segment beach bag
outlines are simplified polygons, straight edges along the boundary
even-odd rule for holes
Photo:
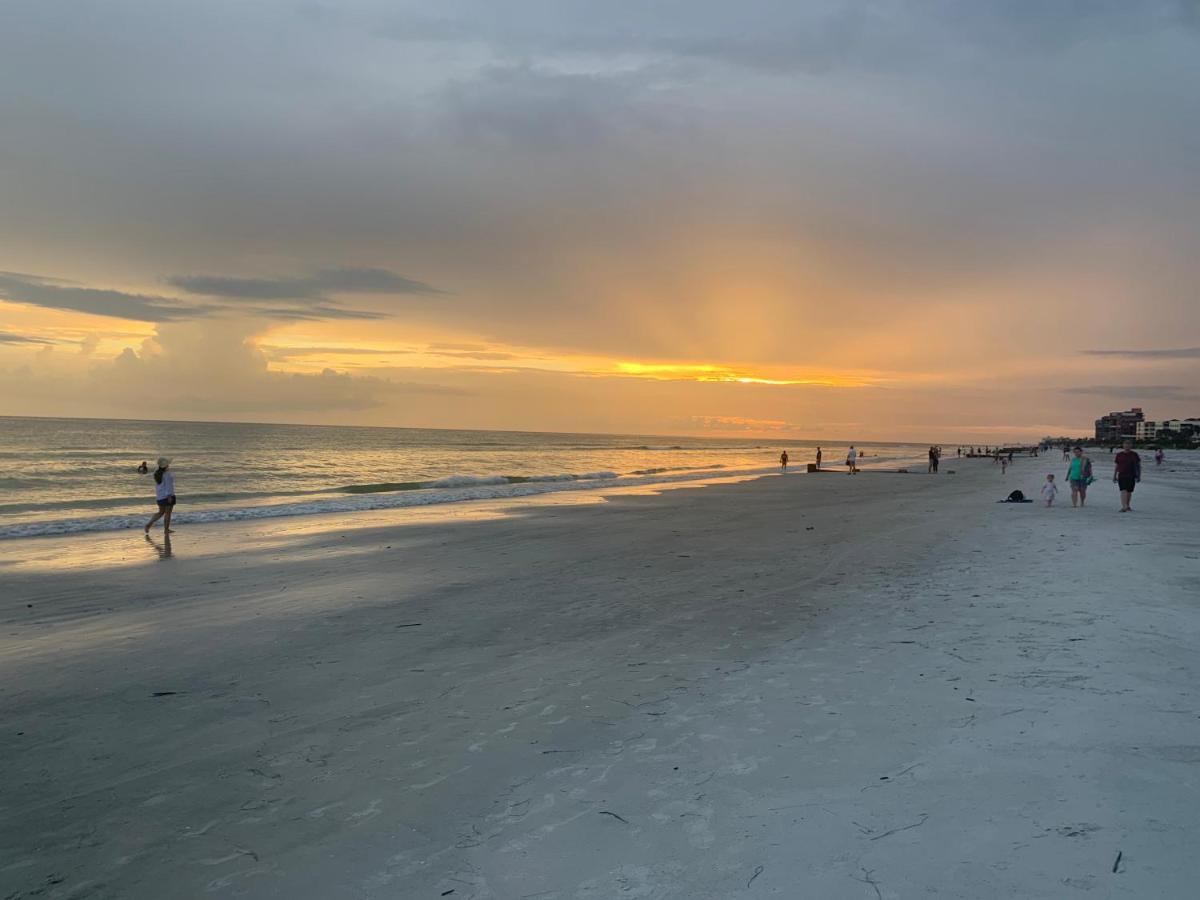
[[[1006,502],[1017,503],[1021,503],[1025,501],[1024,493],[1018,489],[1011,492]]]
[[[1082,471],[1083,479],[1086,485],[1090,485],[1095,481],[1092,470],[1092,463],[1090,458],[1085,457],[1084,459]]]

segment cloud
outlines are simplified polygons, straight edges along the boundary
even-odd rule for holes
[[[213,306],[181,303],[171,298],[78,286],[61,280],[12,272],[0,272],[0,298],[12,302],[146,322],[160,323],[198,318],[212,314]]]
[[[31,303],[165,323],[247,317],[296,326],[273,342],[415,346],[428,337],[483,341],[458,352],[492,354],[527,347],[565,358],[703,361],[753,372],[806,368],[887,373],[890,387],[937,384],[904,404],[929,403],[919,417],[874,386],[857,392],[799,391],[743,391],[726,406],[711,402],[720,385],[644,378],[576,384],[558,419],[546,411],[566,380],[528,381],[530,394],[502,408],[489,400],[457,423],[661,428],[666,416],[723,412],[806,423],[851,420],[894,429],[936,423],[1088,421],[1090,401],[1035,385],[970,398],[949,394],[945,386],[1020,366],[1060,385],[1109,383],[1116,354],[1077,355],[1076,347],[1182,347],[1200,332],[1200,212],[1194,198],[1200,107],[1194,85],[1198,43],[1193,0],[1048,0],[1032,4],[999,0],[658,0],[619,6],[586,0],[356,0],[172,5],[135,0],[106,5],[104,16],[78,16],[67,4],[11,0],[0,36],[0,107],[6,167],[0,267],[75,276],[78,284],[26,277],[2,289]],[[22,309],[7,329],[58,335],[63,316]],[[632,396],[660,397],[663,419],[627,414]],[[1185,376],[1152,370],[1138,381],[1186,385]],[[586,399],[604,389],[622,401],[609,407]],[[442,407],[428,421],[457,424]],[[1163,365],[1194,356],[1145,356]]]
[[[526,58],[556,54],[608,56],[637,55],[691,59],[756,70],[821,73],[840,68],[880,69],[911,65],[923,56],[939,62],[948,46],[1021,54],[1062,52],[1077,42],[1161,28],[1194,27],[1198,18],[1191,0],[1089,0],[1048,0],[1035,4],[1013,4],[1004,0],[917,0],[882,0],[868,4],[854,0],[749,0],[735,5],[722,0],[687,0],[684,13],[680,3],[629,4],[615,20],[606,6],[585,0],[561,0],[553,5],[506,4],[500,16],[491,0],[438,5],[438,15],[407,12],[390,15],[374,32],[405,43],[483,44],[499,54]]]
[[[1059,389],[1062,394],[1099,396],[1145,402],[1169,400],[1193,400],[1200,396],[1195,388],[1177,385],[1086,385]]]
[[[777,419],[763,419],[739,416],[717,415],[686,416],[681,422],[690,430],[697,429],[724,432],[795,432],[801,427],[795,423]]]
[[[259,344],[259,350],[273,361],[283,361],[308,356],[350,355],[379,356],[391,356],[411,354],[418,351],[407,348],[389,349],[351,347],[325,346],[314,345],[301,347],[283,347]]]
[[[343,319],[381,319],[389,317],[391,313],[346,307],[314,290],[313,285],[341,286],[338,290],[362,293],[380,293],[385,285],[408,285],[419,284],[377,269],[324,270],[312,279],[295,279],[293,283],[303,285],[312,293],[284,292],[286,280],[264,281],[241,279],[196,279],[201,283],[212,281],[214,290],[208,295],[219,298],[245,297],[260,300],[281,300],[279,304],[246,306],[220,302],[198,303],[177,298],[82,286],[61,279],[11,272],[0,272],[0,299],[52,309],[67,310],[102,316],[154,323],[180,322],[224,315],[236,315],[283,321],[309,321]],[[191,293],[208,293],[199,289]],[[173,285],[179,279],[168,279]]]
[[[296,299],[323,300],[330,294],[346,293],[359,294],[385,294],[438,295],[446,292],[426,283],[408,278],[381,268],[360,268],[346,267],[320,270],[310,276],[270,278],[241,278],[209,275],[173,276],[167,279],[169,284],[189,294],[235,299],[272,300]]]
[[[201,321],[163,324],[137,348],[127,347],[115,357],[97,359],[94,354],[35,353],[22,367],[0,371],[0,393],[17,414],[29,414],[49,404],[75,415],[111,415],[156,418],[228,418],[260,420],[345,420],[392,409],[418,401],[435,404],[466,393],[461,387],[374,375],[353,375],[327,368],[317,374],[271,370],[267,355],[256,346],[256,324],[233,319],[212,318]]]
[[[1080,351],[1085,355],[1107,357],[1115,357],[1135,359],[1143,358],[1156,359],[1200,359],[1200,347],[1186,348],[1129,349],[1093,349]]]
[[[47,339],[8,332],[0,331],[0,344],[35,345],[51,345],[56,342]]]

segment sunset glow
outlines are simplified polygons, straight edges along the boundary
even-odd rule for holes
[[[956,440],[989,435],[998,422],[1014,437],[1078,431],[1104,410],[1140,402],[1163,416],[1193,414],[1200,382],[1200,314],[1187,286],[1200,280],[1194,146],[1200,113],[1190,89],[1198,36],[1170,16],[1140,18],[1133,34],[1118,10],[1021,29],[1004,15],[867,14],[828,58],[790,35],[827,34],[836,14],[803,4],[743,16],[704,2],[686,27],[650,3],[619,28],[571,6],[547,18],[519,3],[503,27],[472,0],[440,11],[437,29],[419,15],[384,26],[372,10],[349,3],[331,45],[327,23],[292,11],[172,20],[155,6],[85,24],[46,5],[29,7],[22,35],[0,35],[0,58],[27,89],[0,97],[6,121],[24,123],[0,159],[5,201],[0,243],[0,413],[167,417],[541,430],[710,431],[719,420],[782,421],[798,435]],[[192,51],[166,58],[130,35],[185,28]],[[132,42],[129,54],[104,54],[109,41]],[[269,32],[270,60],[249,49]]]

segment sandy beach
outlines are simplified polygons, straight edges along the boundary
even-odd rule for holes
[[[671,490],[542,497],[519,502],[182,527],[166,547],[130,532],[0,542],[0,761],[0,898],[23,898],[729,898],[1194,897],[1200,866],[1194,851],[1200,712],[1193,699],[1200,674],[1200,536],[1195,527],[1200,455],[1177,454],[1161,471],[1148,466],[1131,515],[1120,515],[1103,453],[1088,509],[995,503],[1016,486],[1033,496],[1058,459],[1019,459],[1004,478],[988,461],[946,459],[941,474],[802,474]]]

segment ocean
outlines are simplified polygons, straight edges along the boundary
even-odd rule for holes
[[[776,472],[780,452],[786,448],[797,470],[814,458],[815,444],[798,441],[362,427],[0,417],[0,538],[140,527],[155,509],[153,478],[136,472],[142,459],[152,467],[160,455],[171,457],[179,502],[174,515],[177,524],[438,504],[621,485],[644,485]],[[862,442],[864,468],[923,462],[925,446]],[[824,445],[825,463],[836,468],[844,462],[845,445]]]

